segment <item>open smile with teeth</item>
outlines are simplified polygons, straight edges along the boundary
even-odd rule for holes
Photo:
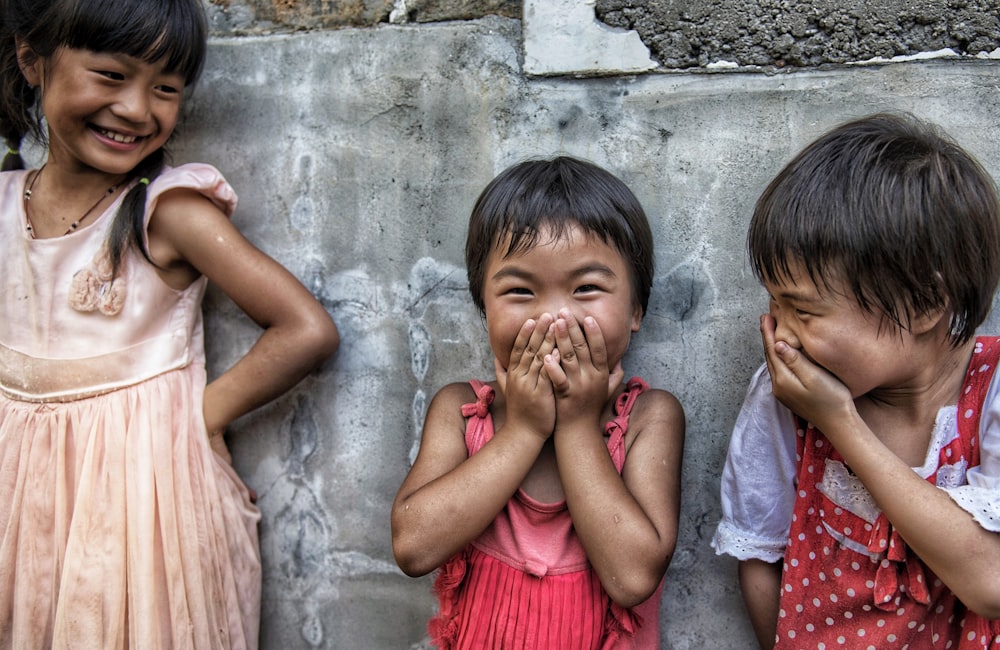
[[[99,127],[95,127],[96,131],[103,136],[116,142],[126,144],[130,144],[135,142],[140,139],[141,136],[127,135],[112,131],[107,130]]]

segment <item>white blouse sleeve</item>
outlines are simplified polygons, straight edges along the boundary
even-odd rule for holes
[[[767,367],[763,364],[753,377],[733,431],[721,483],[722,518],[711,543],[718,554],[729,554],[741,560],[752,559],[774,562],[782,560],[790,527],[795,496],[796,468],[795,417],[773,396]]]
[[[950,497],[962,508],[971,514],[982,527],[991,532],[1000,532],[1000,370],[998,370],[991,381],[984,404],[980,422],[980,464],[968,470],[966,476],[967,484],[958,487],[944,488]]]

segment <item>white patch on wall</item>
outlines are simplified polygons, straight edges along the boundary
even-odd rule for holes
[[[645,72],[658,66],[642,42],[637,32],[614,28],[597,21],[594,9],[595,0],[525,0],[523,7],[524,72],[533,75],[581,75],[628,74]]]

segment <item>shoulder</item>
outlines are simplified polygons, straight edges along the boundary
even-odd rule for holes
[[[478,401],[479,397],[470,382],[454,382],[444,386],[435,394],[428,411],[429,417],[432,413],[441,415],[450,413],[455,414],[460,418],[465,419],[462,415],[462,407],[467,404],[474,404]]]
[[[629,417],[628,437],[633,441],[643,438],[647,439],[655,437],[666,443],[683,441],[685,430],[685,415],[682,405],[675,395],[663,389],[649,388],[637,397]]]
[[[631,419],[676,420],[683,420],[685,416],[683,407],[677,397],[667,390],[656,388],[649,388],[637,398],[631,415]]]
[[[217,168],[203,163],[189,163],[174,167],[167,167],[154,179],[149,183],[146,201],[148,213],[163,213],[183,208],[185,212],[190,209],[192,204],[203,203],[205,207],[212,206],[228,218],[234,213],[237,205],[237,197],[235,191]]]

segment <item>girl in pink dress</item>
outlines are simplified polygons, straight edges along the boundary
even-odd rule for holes
[[[201,164],[165,167],[163,147],[174,131],[185,89],[196,80],[205,54],[206,29],[201,0],[12,0],[3,3],[0,126],[8,148],[0,181],[0,277],[5,286],[0,299],[0,648],[253,648],[258,644],[260,568],[256,528],[259,515],[246,488],[226,461],[221,433],[230,421],[287,390],[338,347],[338,332],[323,308],[293,276],[246,241],[229,222],[237,196],[215,168]],[[265,330],[246,356],[207,386],[200,305],[209,278]],[[25,135],[34,135],[48,150],[41,167],[25,171],[18,150]]]
[[[645,215],[631,191],[615,176],[589,163],[564,157],[515,165],[492,181],[480,196],[471,216],[466,248],[470,291],[484,318],[495,360],[496,380],[448,385],[436,395],[426,417],[420,451],[392,507],[393,550],[402,570],[417,577],[440,567],[435,587],[441,609],[430,625],[432,640],[442,648],[659,648],[658,614],[662,581],[676,543],[684,417],[676,398],[635,378],[623,384],[622,358],[645,313],[653,275],[652,237]]]
[[[722,481],[723,519],[713,540],[717,550],[740,559],[740,585],[760,646],[770,648],[1000,648],[1000,376],[995,371],[1000,355],[1000,338],[975,336],[992,305],[1000,273],[1000,210],[991,178],[969,155],[930,126],[908,116],[875,115],[842,125],[807,147],[771,183],[757,203],[748,235],[752,265],[770,294],[770,313],[760,318],[766,363],[755,376],[735,428]]]

